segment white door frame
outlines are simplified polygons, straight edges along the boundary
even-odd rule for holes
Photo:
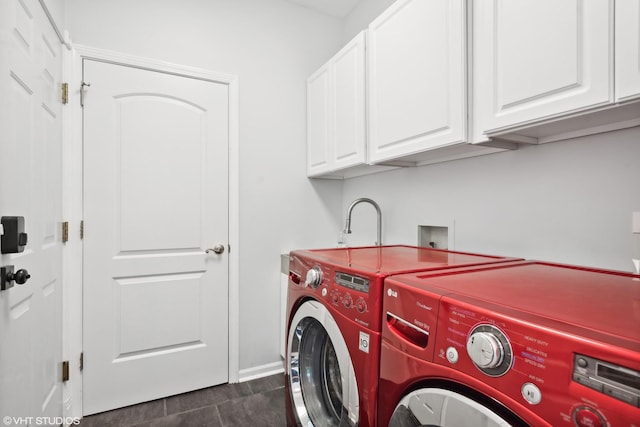
[[[82,351],[82,245],[79,230],[83,207],[82,188],[83,149],[82,132],[82,110],[80,106],[80,89],[82,81],[82,65],[84,59],[89,59],[185,76],[228,85],[229,94],[229,300],[229,383],[239,382],[239,149],[238,78],[234,75],[220,73],[81,45],[73,45],[73,51],[66,56],[63,74],[69,85],[69,104],[64,107],[63,122],[63,210],[64,220],[69,222],[69,240],[63,249],[64,300],[63,305],[63,357],[70,362],[70,380],[65,384],[64,401],[64,416],[82,417],[82,379],[79,356]]]

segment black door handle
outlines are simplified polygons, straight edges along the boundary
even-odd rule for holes
[[[0,268],[0,290],[6,290],[12,287],[14,282],[20,285],[25,284],[31,276],[26,269],[20,269],[14,273],[14,265],[9,265]]]

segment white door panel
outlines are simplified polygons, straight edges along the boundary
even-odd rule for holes
[[[84,254],[84,413],[89,414],[226,382],[228,377],[228,254],[205,253],[218,242],[226,246],[228,238],[228,89],[226,85],[192,78],[84,59],[84,80],[92,83],[84,98],[84,211],[85,231]]]
[[[62,63],[60,43],[37,0],[7,0],[0,2],[0,126],[2,132],[0,139],[0,216],[24,216],[28,242],[22,253],[0,255],[0,266],[13,265],[15,270],[26,269],[32,277],[24,284],[15,286],[0,293],[0,416],[16,419],[20,417],[62,417],[62,308],[61,245],[60,234],[62,189],[62,141],[60,89]]]

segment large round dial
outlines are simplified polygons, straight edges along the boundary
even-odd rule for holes
[[[477,368],[486,374],[492,376],[501,376],[509,370],[512,360],[512,351],[508,340],[504,334],[497,328],[491,325],[484,324],[476,326],[470,333],[467,340],[467,353]]]
[[[317,288],[320,284],[322,280],[322,273],[321,269],[317,266],[315,266],[307,271],[305,283],[306,286],[310,286],[314,288]]]
[[[473,362],[480,368],[493,368],[497,366],[502,362],[504,352],[500,341],[490,333],[486,332],[474,332],[469,338],[467,345],[467,351]]]

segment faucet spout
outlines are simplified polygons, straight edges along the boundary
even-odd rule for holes
[[[346,222],[344,232],[346,234],[351,234],[351,218],[352,212],[355,206],[360,203],[368,203],[372,205],[375,209],[377,214],[377,241],[374,243],[379,246],[382,245],[381,235],[382,227],[382,217],[381,210],[379,206],[374,200],[367,198],[358,198],[352,202],[348,209],[347,214]]]

